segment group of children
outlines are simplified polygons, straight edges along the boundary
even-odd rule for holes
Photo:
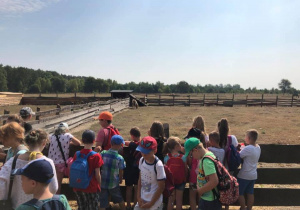
[[[182,209],[183,192],[187,183],[189,187],[190,209],[195,210],[198,203],[198,209],[221,209],[222,205],[215,193],[219,182],[216,169],[215,163],[208,158],[203,158],[209,156],[218,160],[227,167],[226,149],[230,144],[239,149],[236,137],[232,135],[228,135],[229,131],[228,120],[222,119],[218,124],[217,130],[206,136],[203,117],[199,116],[194,119],[193,125],[185,139],[184,147],[178,137],[165,138],[162,124],[157,121],[152,124],[147,136],[142,138],[138,127],[133,127],[130,131],[131,141],[125,141],[118,131],[112,124],[113,115],[109,112],[101,112],[98,118],[101,127],[96,138],[94,131],[88,130],[83,132],[81,142],[68,132],[68,126],[65,122],[59,124],[54,134],[50,136],[50,144],[47,158],[41,154],[48,138],[41,130],[33,130],[25,137],[26,145],[30,147],[25,152],[23,157],[19,156],[16,167],[18,170],[11,170],[13,157],[0,169],[0,186],[5,186],[3,196],[0,192],[0,200],[7,199],[9,180],[8,174],[12,172],[16,175],[22,175],[22,183],[14,181],[13,193],[18,192],[22,194],[11,198],[17,198],[21,201],[15,202],[14,209],[36,209],[40,205],[56,205],[58,209],[71,209],[64,195],[54,196],[60,193],[60,186],[64,175],[68,174],[70,182],[77,199],[78,209],[104,209],[109,207],[109,202],[118,203],[121,209],[163,209],[163,193],[166,187],[167,169],[173,174],[174,184],[174,189],[168,200],[167,209],[173,209],[176,202],[176,209]],[[239,202],[242,210],[251,210],[254,202],[253,190],[255,181],[257,177],[257,165],[260,154],[260,147],[256,142],[258,135],[257,130],[248,130],[244,141],[248,145],[238,153],[243,160],[243,165],[237,176],[239,184]],[[16,140],[10,140],[8,126],[18,127],[16,122],[0,127],[0,142],[16,142]],[[78,145],[83,144],[84,148],[76,153],[73,157],[69,158],[69,148],[70,144]],[[126,206],[122,196],[120,186],[124,177],[126,187]],[[11,143],[6,145],[14,149],[16,145]],[[123,153],[123,146],[127,146],[127,154]],[[247,205],[243,195],[247,193]],[[23,191],[16,189],[22,185]],[[29,197],[23,197],[31,193]]]

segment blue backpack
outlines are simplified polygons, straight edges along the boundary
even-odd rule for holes
[[[45,201],[37,200],[39,199],[32,199],[29,201],[23,204],[23,205],[30,206],[38,210],[54,210],[52,209],[59,210],[66,210],[66,208],[62,202],[60,200],[60,195],[53,195],[53,198],[49,200]]]
[[[87,154],[87,155],[80,153],[80,151],[77,151],[76,154],[76,159],[72,164],[70,168],[70,176],[69,178],[70,186],[74,188],[82,189],[86,189],[89,185],[93,174],[89,175],[89,171],[88,160],[89,156],[96,154],[96,152],[92,151]]]
[[[241,158],[239,153],[236,148],[232,145],[232,137],[230,136],[228,136],[228,140],[226,149],[226,153],[225,153],[228,166],[228,171],[236,171],[240,165],[241,163]]]

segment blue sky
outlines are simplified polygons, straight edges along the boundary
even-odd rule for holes
[[[299,59],[300,51],[300,0],[254,0],[250,1],[210,0],[68,0],[0,0],[0,64],[16,66],[23,66],[36,69],[53,70],[64,74],[90,76],[106,79],[110,78],[122,83],[131,82],[154,82],[159,81],[169,84],[184,80],[191,84],[239,84],[244,88],[252,87],[263,88],[278,87],[278,82],[283,78],[291,80],[293,87],[300,89],[300,63]]]

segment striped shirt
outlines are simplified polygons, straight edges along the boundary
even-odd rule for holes
[[[106,189],[112,189],[118,186],[119,186],[119,169],[123,170],[125,167],[125,163],[124,159],[120,154],[119,156],[118,151],[111,149],[100,152],[104,163],[102,166],[101,171],[101,188]]]

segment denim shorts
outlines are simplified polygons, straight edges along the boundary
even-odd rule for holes
[[[237,178],[239,185],[239,195],[244,195],[245,193],[248,194],[254,194],[254,185],[256,180],[247,180],[239,178]]]
[[[178,190],[184,191],[186,183],[185,182],[181,184],[175,184],[175,189]]]
[[[120,203],[124,201],[122,196],[121,191],[119,186],[118,186],[112,189],[105,189],[101,188],[101,192],[99,193],[100,207],[101,208],[107,208],[109,205],[109,194],[111,197],[112,202],[116,203]]]

